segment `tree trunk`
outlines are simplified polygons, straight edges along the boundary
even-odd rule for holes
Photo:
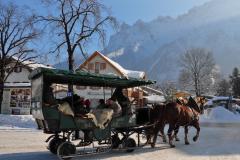
[[[194,81],[195,93],[197,97],[198,95],[198,82],[196,77],[194,77]]]
[[[69,55],[68,59],[69,67],[69,71],[72,72],[74,71],[73,64],[74,62],[73,57],[73,53],[70,52]]]
[[[68,55],[69,70],[71,73],[74,73],[74,69],[73,65],[74,65],[73,53],[71,51],[67,51],[70,53],[68,53],[69,57]],[[68,87],[68,91],[71,93],[73,93],[73,84],[69,84]]]
[[[5,72],[3,64],[3,63],[0,59],[0,115],[2,112],[2,104],[3,98],[4,84]]]
[[[3,96],[4,84],[2,80],[0,80],[0,115],[2,112],[1,113],[2,110],[2,106]]]

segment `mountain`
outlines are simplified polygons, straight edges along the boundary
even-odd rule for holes
[[[111,36],[108,45],[102,52],[126,68],[146,71],[149,78],[152,78],[158,80],[176,80],[179,72],[178,58],[188,49],[198,47],[206,49],[213,52],[216,63],[224,74],[227,75],[231,73],[234,67],[239,67],[240,55],[240,4],[239,0],[213,0],[204,4],[204,5],[192,8],[189,12],[176,18],[166,17],[159,17],[152,21],[146,22],[139,20],[134,24],[130,25],[123,23],[117,33]]]

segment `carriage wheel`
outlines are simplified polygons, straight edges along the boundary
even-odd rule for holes
[[[127,139],[123,141],[123,147],[126,148],[130,148],[132,149],[127,149],[126,152],[133,152],[135,147],[136,147],[136,143],[134,139],[132,138],[127,138]]]
[[[114,149],[118,148],[118,147],[121,142],[121,141],[117,134],[116,134],[112,136],[112,148]]]
[[[73,157],[64,158],[64,156],[68,156],[76,153],[76,149],[75,145],[71,144],[73,143],[68,142],[64,142],[60,144],[57,150],[57,154],[60,159],[69,160]]]
[[[56,154],[57,154],[57,150],[59,145],[64,142],[64,140],[60,138],[56,137],[55,137],[49,142],[48,149],[49,149],[51,153]]]

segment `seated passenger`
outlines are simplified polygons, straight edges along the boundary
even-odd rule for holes
[[[100,99],[99,102],[99,106],[98,104],[97,109],[102,109],[106,108],[106,105],[104,99]]]
[[[113,117],[117,117],[121,116],[122,112],[122,109],[118,102],[117,103],[116,99],[111,98],[107,100],[107,106],[109,109],[113,109]]]
[[[85,103],[84,98],[80,98],[80,96],[77,102],[76,100],[74,104],[75,114],[78,116],[82,116],[89,112],[85,106]]]
[[[87,113],[91,112],[90,111],[90,107],[91,103],[89,99],[86,99],[84,102],[85,108]]]
[[[76,94],[72,95],[74,96],[69,96],[62,99],[62,102],[66,102],[70,105],[73,110],[75,115],[77,116],[81,116],[87,113],[87,111],[84,105],[84,98],[81,97]]]

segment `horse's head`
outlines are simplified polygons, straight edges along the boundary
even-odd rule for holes
[[[176,100],[177,103],[181,105],[187,105],[188,101],[187,99],[182,97],[178,97]]]
[[[204,97],[196,97],[196,102],[198,105],[200,110],[200,114],[203,114],[204,112],[204,105],[207,101],[208,100]]]
[[[191,97],[190,96],[187,104],[187,105],[192,108],[200,114],[203,114],[204,112],[204,107],[203,107],[206,101],[204,97],[197,97],[194,99]]]

